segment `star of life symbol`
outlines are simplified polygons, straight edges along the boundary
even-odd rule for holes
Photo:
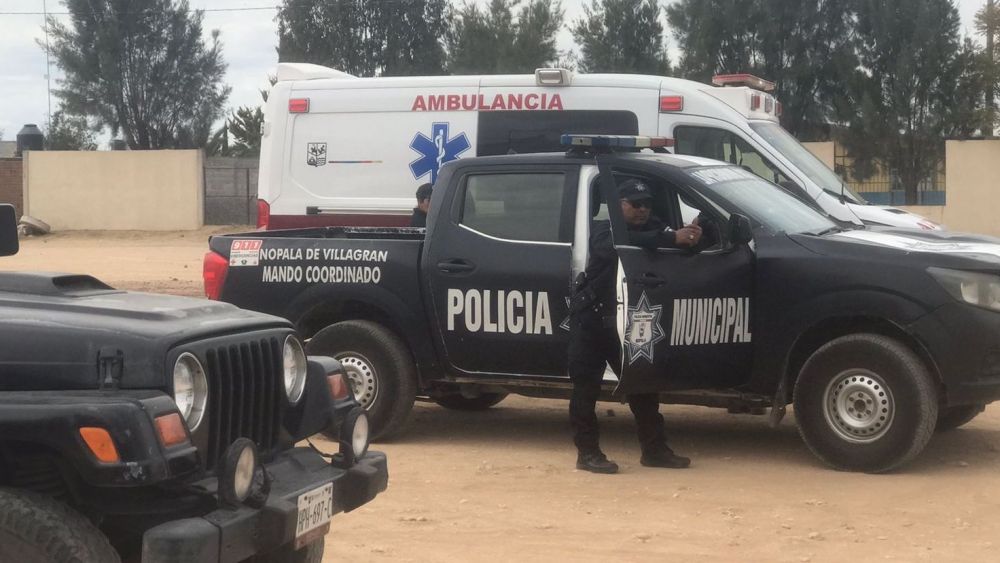
[[[430,181],[435,183],[440,168],[444,163],[454,160],[471,147],[469,140],[464,132],[454,137],[449,137],[449,124],[437,122],[432,124],[431,138],[418,132],[410,143],[409,148],[422,155],[408,165],[415,179],[419,179],[429,173],[431,176]]]
[[[644,291],[635,307],[628,308],[628,324],[625,336],[626,351],[630,365],[641,357],[645,357],[651,364],[654,360],[654,346],[666,337],[660,322],[662,311],[662,305],[651,306]]]

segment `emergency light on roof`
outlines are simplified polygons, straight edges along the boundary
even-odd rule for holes
[[[536,84],[539,86],[569,86],[572,79],[572,73],[569,69],[555,68],[540,68],[535,71]]]
[[[737,74],[717,75],[712,78],[712,83],[717,86],[748,86],[760,90],[769,92],[775,89],[774,83],[746,73]]]
[[[662,137],[616,135],[596,135],[574,134],[563,134],[561,138],[561,144],[569,146],[611,147],[632,148],[648,148],[669,147],[674,145],[674,139]]]

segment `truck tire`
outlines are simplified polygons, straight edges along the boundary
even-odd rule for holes
[[[971,421],[984,411],[986,406],[985,404],[975,404],[971,405],[965,405],[940,408],[938,414],[935,431],[942,432],[953,430],[966,424]]]
[[[412,357],[402,340],[385,327],[371,321],[356,320],[341,322],[328,326],[317,333],[306,346],[307,353],[330,356],[340,361],[345,370],[355,397],[368,413],[373,440],[389,438],[401,430],[414,404],[416,393],[416,371]]]
[[[826,464],[839,469],[877,473],[888,471],[908,463],[922,451],[932,436],[938,415],[937,390],[924,363],[907,347],[898,341],[882,335],[861,333],[840,337],[822,346],[805,362],[795,386],[793,402],[800,435],[811,451]]]
[[[325,539],[322,538],[309,544],[298,550],[294,550],[293,544],[289,543],[270,553],[255,556],[250,559],[248,563],[321,563],[323,558],[325,543]]]
[[[474,397],[467,397],[459,393],[443,395],[433,398],[434,402],[441,406],[452,410],[467,411],[484,411],[494,406],[504,400],[508,394],[501,392],[487,392]]]
[[[120,557],[110,544],[106,536],[86,518],[69,507],[46,496],[15,489],[0,488],[0,561],[24,563],[120,563]]]

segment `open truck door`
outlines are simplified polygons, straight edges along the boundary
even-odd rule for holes
[[[690,187],[691,179],[679,172],[676,177],[665,177],[662,170],[636,162],[627,168],[615,167],[599,156],[599,183],[602,196],[608,207],[615,246],[619,258],[618,295],[618,328],[622,346],[622,371],[617,392],[624,394],[689,389],[721,389],[734,387],[749,380],[752,364],[752,297],[754,290],[754,256],[748,219],[738,215],[729,217],[707,203]],[[642,178],[654,191],[653,214],[675,230],[683,226],[692,206],[700,209],[699,220],[707,239],[697,248],[669,248],[647,249],[629,244],[628,229],[618,196],[618,185],[627,178]]]

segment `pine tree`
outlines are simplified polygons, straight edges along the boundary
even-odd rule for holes
[[[584,6],[584,15],[571,26],[571,32],[581,50],[579,65],[583,72],[639,73],[661,75],[668,75],[671,70],[664,43],[664,28],[661,19],[661,10],[657,0],[593,0],[589,6]]]
[[[45,134],[45,150],[85,151],[96,150],[95,134],[86,117],[69,115],[61,108],[53,113],[49,127]]]
[[[987,0],[986,4],[977,13],[975,17],[975,28],[984,37],[985,47],[980,57],[980,63],[984,73],[984,90],[986,114],[982,126],[982,135],[992,136],[997,123],[996,108],[996,100],[997,84],[1000,79],[1000,28],[1000,7],[995,0]]]
[[[520,0],[492,0],[484,11],[476,3],[468,2],[461,6],[451,19],[451,25],[446,37],[448,60],[448,71],[453,74],[478,74],[531,73],[537,68],[549,65],[555,62],[559,54],[556,48],[556,36],[563,23],[564,13],[560,3],[549,0],[530,0],[519,8]]]
[[[278,13],[279,59],[284,62],[306,62],[324,65],[359,76],[400,75],[430,75],[443,73],[445,59],[442,38],[447,30],[447,0],[285,0]]]
[[[202,12],[189,10],[186,0],[133,0],[129,2],[110,0],[64,0],[71,19],[68,25],[50,17],[51,54],[65,75],[56,94],[69,114],[91,117],[96,127],[108,127],[115,136],[121,134],[131,149],[196,148],[206,144],[213,123],[221,114],[230,89],[222,84],[225,71],[218,31],[213,32],[211,43],[207,45],[202,36]]]

